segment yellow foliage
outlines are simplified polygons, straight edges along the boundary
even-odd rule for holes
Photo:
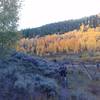
[[[87,32],[81,31],[83,32],[78,31],[74,32],[69,32],[64,34],[58,35],[60,34],[56,35],[58,34],[51,35],[47,35],[43,37],[27,39],[24,38],[20,40],[18,45],[17,50],[19,50],[29,52],[36,53],[38,55],[43,55],[49,53],[55,53],[62,52],[71,53],[69,52],[77,53],[81,51],[88,50],[86,51],[95,50],[93,51],[98,50],[100,50],[100,32],[94,31],[96,30],[92,28],[88,28]],[[83,30],[83,26],[81,26],[81,30]]]
[[[84,27],[85,27],[83,23],[81,26],[80,24],[80,31],[83,32],[84,31]]]

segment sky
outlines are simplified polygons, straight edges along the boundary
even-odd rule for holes
[[[18,27],[19,29],[32,28],[38,27],[46,24],[62,21],[72,19],[77,19],[79,18],[88,16],[100,13],[100,0],[23,0],[21,10],[19,14],[19,19],[20,17],[19,23],[19,27]]]

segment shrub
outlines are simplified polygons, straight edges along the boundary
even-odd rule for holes
[[[2,57],[6,54],[12,49],[15,48],[16,45],[15,45],[20,35],[16,32],[0,32],[0,57]]]

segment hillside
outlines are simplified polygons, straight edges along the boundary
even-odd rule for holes
[[[92,76],[93,80],[90,80],[87,75],[82,68],[82,67],[85,62],[81,64],[80,62],[80,64],[75,61],[75,62],[70,60],[69,62],[64,61],[60,61],[56,63],[47,60],[36,56],[32,56],[22,53],[18,52],[14,52],[16,53],[13,53],[4,59],[0,59],[0,100],[63,100],[75,100],[75,98],[77,98],[76,100],[99,100],[100,95],[100,74],[96,67],[93,67],[96,65],[94,61],[92,63],[90,62],[89,61],[87,65],[85,64],[84,66],[91,65],[91,69],[89,66],[87,70],[90,72],[92,72]],[[68,66],[67,72],[68,84],[68,88],[63,88],[63,80],[61,80],[61,76],[59,74],[59,68],[66,64],[67,68]],[[78,67],[77,68],[75,67],[74,69],[74,67],[76,63]]]
[[[67,32],[63,34],[59,34],[47,35],[43,37],[29,38],[23,38],[20,40],[18,45],[17,48],[18,51],[21,51],[33,54],[42,55],[51,55],[60,53],[71,54],[69,53],[78,54],[86,52],[90,54],[88,55],[94,55],[94,53],[99,52],[100,52],[100,27],[93,28],[89,28],[88,26],[88,28],[85,26],[83,25],[81,26],[79,31],[75,31]],[[87,32],[86,29],[86,27],[87,28]]]
[[[46,23],[43,19],[50,19],[45,15],[49,15],[48,14],[54,18],[54,13],[57,19],[62,18],[59,15],[64,15],[59,11],[62,11],[68,15],[68,11],[70,13],[77,14],[78,16],[87,15],[83,13],[91,10],[86,9],[86,3],[88,8],[90,6],[96,8],[94,3],[90,2],[86,2],[79,4],[78,5],[79,1],[71,2],[66,1],[66,3],[62,2],[51,0],[0,0],[0,100],[100,100],[100,14],[82,18],[80,19],[63,21],[61,22],[48,24],[40,27],[29,29],[24,29],[18,32],[18,23],[20,28],[29,25],[31,26],[32,21],[34,21],[34,25],[36,25],[42,22]],[[73,12],[78,10],[82,12],[80,13]],[[20,10],[25,8],[25,12]],[[77,5],[78,9],[74,10]],[[81,10],[80,8],[85,9],[85,11]],[[63,6],[64,10],[60,8]],[[65,8],[69,6],[70,9]],[[52,14],[48,11],[51,10]],[[74,14],[72,18],[75,18]],[[58,16],[57,12],[60,13]],[[98,5],[100,3],[96,2]],[[53,12],[55,8],[55,13]],[[68,6],[67,6],[66,4],[67,2]],[[65,5],[61,4],[64,3]],[[53,7],[54,4],[54,8]],[[36,20],[36,24],[35,23]]]
[[[25,29],[21,30],[22,34],[26,37],[30,37],[30,38],[39,35],[37,36],[42,36],[50,34],[57,33],[62,34],[62,33],[71,31],[75,29],[79,29],[80,26],[83,22],[85,25],[89,24],[89,26],[94,27],[98,26],[100,23],[100,18],[99,13],[98,15],[94,15],[89,17],[86,17],[74,20],[70,20],[54,23],[53,23],[41,26],[42,27],[33,28]]]
[[[35,95],[38,95],[38,96],[35,97],[39,97],[39,93],[43,93],[42,96],[44,95],[44,97],[46,96],[45,93],[48,93],[49,96],[51,93],[52,97],[53,95],[57,96],[58,95],[57,88],[58,90],[58,85],[56,81],[53,79],[55,76],[56,75],[55,70],[57,68],[57,64],[54,63],[38,57],[36,56],[33,57],[25,54],[23,53],[19,53],[15,52],[17,53],[13,53],[8,57],[6,57],[6,59],[0,60],[0,100],[40,100],[38,99],[34,99]],[[47,99],[42,99],[45,100]]]

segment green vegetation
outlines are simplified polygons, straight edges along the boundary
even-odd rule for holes
[[[20,5],[20,0],[0,0],[0,57],[4,57],[7,53],[11,51],[12,48],[14,48],[15,44],[17,41],[19,37],[19,34],[17,32],[17,22],[19,17],[18,16],[18,12]]]
[[[0,0],[0,32],[15,31],[17,30],[17,22],[19,18],[18,16],[18,12],[20,5],[20,0]]]
[[[18,40],[20,35],[18,34],[20,33],[14,32],[0,32],[0,57],[2,57],[11,51],[12,48],[13,50],[16,46],[16,44]]]

